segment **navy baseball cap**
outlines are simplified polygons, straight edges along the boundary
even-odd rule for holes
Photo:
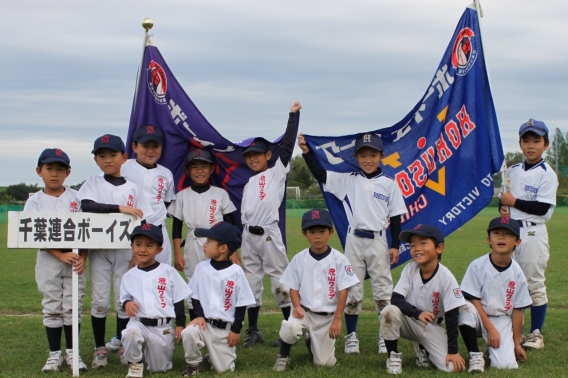
[[[412,230],[406,230],[402,232],[399,237],[400,241],[407,243],[409,243],[411,235],[418,235],[427,237],[432,238],[438,242],[438,243],[443,244],[444,242],[444,237],[441,231],[436,227],[432,225],[426,224],[419,224]]]
[[[194,232],[195,236],[200,237],[206,237],[210,239],[217,240],[227,245],[230,251],[233,252],[240,248],[242,239],[240,230],[231,224],[227,222],[222,221],[215,224],[209,229],[203,228],[196,228]]]
[[[488,232],[493,229],[498,228],[503,228],[507,229],[512,232],[518,237],[520,236],[520,225],[518,221],[506,216],[498,217],[491,220],[487,229]]]
[[[163,133],[160,128],[149,125],[143,126],[138,128],[135,132],[133,138],[133,142],[141,143],[145,143],[152,140],[156,142],[161,145],[163,145]]]
[[[38,168],[40,164],[55,163],[59,163],[64,164],[68,168],[70,168],[70,160],[68,156],[65,152],[60,149],[56,148],[50,148],[44,150],[41,154],[38,159]]]
[[[371,133],[367,133],[358,136],[355,143],[355,153],[360,149],[364,147],[368,147],[381,152],[383,151],[383,143],[381,138],[379,135]]]
[[[214,164],[212,154],[208,151],[200,149],[194,149],[188,153],[185,159],[185,165],[187,166],[190,162],[194,160],[198,160],[206,162],[210,164]]]
[[[144,235],[149,237],[157,242],[161,247],[163,243],[163,236],[162,229],[150,223],[146,223],[135,227],[131,234],[129,238],[131,243],[135,235]]]
[[[243,150],[242,155],[244,155],[249,152],[259,152],[264,153],[269,151],[268,145],[268,141],[262,138],[258,138],[254,139],[250,146],[247,147]]]
[[[333,224],[331,216],[329,212],[324,209],[320,209],[316,208],[308,211],[303,215],[302,220],[302,230],[306,229],[313,226],[322,226],[332,228]]]
[[[126,151],[124,143],[120,137],[113,135],[109,134],[105,134],[95,140],[92,152],[94,155],[99,148],[105,148],[116,151],[124,153]]]
[[[535,120],[531,118],[526,122],[521,125],[519,131],[519,136],[522,137],[525,133],[532,132],[540,136],[548,135],[549,131],[547,127],[543,121],[541,121]]]

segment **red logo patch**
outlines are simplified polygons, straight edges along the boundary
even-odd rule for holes
[[[154,134],[154,127],[152,126],[147,126],[146,130],[147,134]]]
[[[61,157],[62,155],[62,150],[56,148],[55,150],[54,148],[54,151],[55,155]]]
[[[151,224],[147,223],[146,223],[142,225],[142,230],[147,231],[151,229]]]
[[[509,224],[509,219],[511,218],[507,217],[501,217],[501,222],[499,223],[504,224]]]
[[[101,142],[102,143],[108,143],[109,141],[109,137],[108,135],[104,135],[103,137],[102,135]]]
[[[320,210],[313,210],[312,213],[312,219],[318,219],[320,218],[319,211]]]
[[[195,157],[201,156],[201,151],[200,149],[196,149],[195,152]]]
[[[422,224],[419,224],[416,226],[415,227],[413,230],[417,230],[421,228]]]

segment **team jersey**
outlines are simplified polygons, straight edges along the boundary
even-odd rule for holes
[[[149,169],[141,165],[134,159],[129,159],[121,168],[121,175],[127,180],[139,186],[146,197],[153,211],[153,215],[145,218],[147,222],[156,225],[161,225],[166,221],[167,211],[164,202],[171,202],[175,199],[174,182],[173,176],[170,170],[163,166],[158,164],[155,168]]]
[[[76,190],[65,187],[65,191],[61,195],[56,197],[47,194],[42,190],[32,195],[26,202],[23,211],[26,212],[78,212],[80,208],[80,201],[78,197],[78,193]]]
[[[210,260],[199,262],[189,283],[192,293],[191,297],[200,301],[206,319],[216,319],[232,323],[235,317],[235,311],[236,307],[247,306],[251,306],[255,304],[255,300],[242,268],[238,265],[234,264],[225,269],[217,270],[211,266]]]
[[[429,281],[424,284],[421,277],[419,264],[412,262],[406,265],[396,286],[393,291],[405,297],[406,301],[420,310],[432,313],[436,318],[433,324],[440,324],[439,318],[443,318],[446,312],[462,306],[466,304],[465,300],[458,284],[454,276],[446,267],[439,263],[437,272]]]
[[[277,159],[274,166],[251,177],[243,190],[241,212],[242,225],[262,226],[271,224],[279,221],[279,209],[285,194],[285,184],[287,175],[290,170],[290,164],[284,165],[279,158]]]
[[[398,215],[406,214],[407,211],[402,194],[395,180],[382,173],[368,180],[362,172],[342,173],[327,171],[327,177],[324,190],[334,195],[343,202],[344,209],[351,228],[378,231],[389,227],[388,218]]]
[[[308,249],[299,252],[292,260],[281,277],[280,282],[291,289],[299,291],[300,303],[311,310],[317,312],[335,312],[337,309],[337,304],[339,291],[349,288],[360,282],[355,274],[351,264],[343,254],[332,248],[330,254],[321,260],[318,261],[311,256]]]
[[[543,223],[547,221],[551,218],[556,202],[556,192],[559,185],[557,175],[546,162],[543,160],[525,172],[524,162],[509,167],[507,171],[507,176],[510,180],[510,191],[513,196],[518,199],[530,201],[536,201],[549,204],[551,205],[547,213],[541,216],[527,213],[510,206],[510,214],[511,218],[521,221],[528,221],[538,223]]]
[[[180,301],[187,299],[192,293],[187,284],[176,270],[171,266],[164,264],[160,264],[157,268],[149,271],[145,271],[136,267],[125,273],[122,279],[120,290],[120,303],[130,300],[141,305],[137,309],[137,317],[156,318],[176,317],[174,308],[174,304]]]
[[[197,193],[189,187],[177,193],[175,200],[168,209],[168,213],[174,217],[185,222],[185,224],[190,231],[196,228],[209,228],[218,222],[223,221],[223,215],[236,211],[236,208],[231,201],[227,192],[219,187],[211,186],[208,190],[202,193]]]
[[[471,262],[463,278],[461,285],[461,289],[470,295],[480,299],[483,309],[490,316],[512,315],[513,308],[524,308],[532,304],[527,282],[524,274],[518,263],[512,259],[510,267],[501,272],[495,269],[489,258],[489,253]]]

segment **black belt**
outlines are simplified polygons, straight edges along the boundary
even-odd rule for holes
[[[168,323],[172,320],[171,316],[166,318],[157,319],[153,318],[139,318],[140,323],[141,323],[146,326],[153,327],[159,326],[158,325],[159,321],[162,320],[166,320],[166,322],[162,324],[170,324]]]
[[[248,229],[251,234],[260,235],[261,237],[264,233],[264,231],[263,227],[259,226],[248,226]]]
[[[520,227],[530,227],[538,225],[536,224],[538,223],[527,221],[518,221]]]
[[[354,228],[353,233],[356,237],[371,239],[375,239],[375,231],[369,230],[359,229],[355,229]],[[381,231],[377,231],[379,234],[379,236],[382,236],[382,229]]]
[[[303,309],[308,312],[310,312],[317,315],[325,316],[334,315],[334,312],[317,312],[313,311],[306,307],[302,305],[301,304],[302,309]]]
[[[227,325],[231,325],[231,323],[224,321],[216,319],[206,319],[204,320],[212,326],[212,327],[225,330],[227,329]]]

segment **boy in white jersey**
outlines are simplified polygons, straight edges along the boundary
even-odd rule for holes
[[[81,202],[81,208],[83,212],[103,213],[123,213],[132,215],[138,218],[143,218],[152,215],[152,210],[141,190],[138,186],[124,179],[120,173],[121,166],[126,162],[127,158],[123,141],[117,136],[106,134],[96,139],[93,147],[94,160],[104,174],[89,177],[80,188],[78,196]],[[90,262],[89,269],[91,281],[92,299],[91,318],[95,343],[95,352],[92,364],[93,368],[105,367],[108,363],[108,351],[104,341],[106,325],[106,317],[110,307],[111,281],[114,285],[114,307],[117,313],[118,335],[125,329],[129,319],[126,313],[120,304],[120,286],[122,277],[131,266],[135,266],[138,262],[133,257],[131,249],[109,250],[100,249],[89,251]],[[122,363],[126,363],[123,357],[124,348],[120,348],[119,357]]]
[[[358,136],[355,142],[355,156],[361,169],[359,172],[345,173],[326,171],[321,168],[306,143],[304,136],[299,134],[298,143],[308,167],[316,179],[324,185],[324,190],[334,195],[343,202],[349,225],[345,246],[345,255],[351,263],[360,282],[350,290],[345,311],[346,332],[344,353],[359,353],[359,342],[356,335],[358,317],[361,311],[364,292],[363,282],[368,271],[370,277],[377,314],[390,302],[393,284],[389,266],[398,262],[399,250],[400,216],[407,213],[403,197],[397,183],[394,179],[383,174],[379,165],[384,154],[382,139],[376,134],[367,133]],[[386,353],[384,342],[379,336],[379,353]],[[390,226],[391,246],[387,245],[386,229]]]
[[[127,377],[134,378],[141,378],[143,374],[143,358],[142,347],[145,343],[144,358],[148,366],[148,370],[152,372],[164,372],[173,368],[172,359],[174,348],[174,337],[181,341],[181,333],[185,326],[184,301],[191,295],[191,291],[179,273],[171,265],[159,263],[156,259],[157,255],[162,252],[163,232],[160,228],[148,223],[135,227],[130,236],[133,253],[139,262],[138,266],[130,270],[124,275],[121,283],[120,298],[123,307],[130,318],[127,327],[122,333],[122,342],[125,349],[124,358],[129,362],[129,371]],[[174,318],[176,322],[175,332],[173,324]]]
[[[243,239],[241,253],[243,268],[250,286],[255,296],[256,303],[248,309],[248,320],[249,326],[246,331],[244,346],[248,347],[265,341],[258,327],[258,320],[260,308],[262,304],[263,280],[264,275],[269,275],[271,283],[271,291],[286,320],[290,317],[290,304],[289,289],[280,283],[280,279],[288,264],[286,250],[278,223],[280,218],[279,211],[285,192],[285,186],[287,175],[290,170],[290,160],[292,156],[294,141],[298,132],[300,103],[296,101],[290,110],[287,128],[282,140],[281,152],[273,167],[269,168],[269,162],[272,157],[272,153],[268,148],[267,141],[261,138],[256,138],[250,146],[244,149],[243,154],[245,162],[254,173],[245,186],[243,192],[241,211],[241,217],[243,228]],[[280,345],[279,339],[273,345]]]
[[[304,214],[302,220],[302,232],[309,242],[310,247],[298,253],[292,260],[281,278],[281,283],[290,288],[290,295],[293,307],[292,316],[287,320],[282,321],[282,325],[279,333],[281,340],[280,352],[273,367],[275,371],[284,371],[290,364],[290,354],[291,346],[297,342],[303,334],[303,329],[306,329],[306,342],[309,351],[313,358],[314,365],[331,367],[336,364],[334,341],[340,336],[343,311],[347,298],[348,289],[359,282],[350,263],[342,253],[328,246],[328,242],[334,231],[331,216],[327,210],[321,209],[313,209]]]
[[[483,372],[485,364],[483,357],[478,348],[477,337],[483,337],[487,343],[486,353],[491,361],[491,366],[500,369],[518,369],[517,360],[525,361],[527,357],[521,345],[521,334],[523,319],[522,309],[531,305],[531,300],[526,279],[519,265],[510,257],[521,243],[519,222],[509,217],[499,217],[490,221],[487,231],[488,235],[487,240],[492,252],[473,261],[469,266],[461,283],[462,293],[468,301],[467,306],[460,309],[459,324],[463,340],[470,353],[470,372]]]
[[[240,266],[231,262],[229,258],[241,245],[241,235],[239,230],[234,226],[226,222],[220,222],[209,228],[198,228],[194,231],[196,236],[207,238],[203,250],[206,258],[211,260],[202,261],[198,264],[188,286],[192,289],[191,299],[196,317],[181,333],[187,366],[182,376],[193,376],[198,374],[203,357],[200,349],[205,346],[209,353],[209,361],[216,372],[233,371],[235,367],[236,351],[236,346],[240,341],[240,334],[247,306],[254,305],[255,301],[243,271]]]
[[[540,349],[544,347],[542,333],[548,302],[545,284],[545,273],[550,251],[547,229],[545,223],[551,218],[556,202],[556,191],[559,185],[557,175],[548,164],[542,159],[542,155],[549,147],[548,129],[544,122],[530,119],[519,128],[519,142],[521,150],[525,158],[524,162],[511,166],[507,171],[507,176],[510,181],[510,192],[500,192],[501,202],[501,215],[510,216],[520,222],[522,244],[513,251],[513,258],[521,267],[528,282],[532,301],[531,312],[531,323],[530,332],[523,345],[525,348]]]
[[[45,327],[50,351],[49,357],[45,365],[42,369],[43,372],[58,371],[65,361],[72,368],[73,349],[72,338],[72,272],[76,271],[79,276],[79,315],[81,313],[86,281],[85,264],[87,257],[87,251],[82,249],[78,255],[69,250],[61,250],[55,249],[43,250],[39,249],[37,255],[37,261],[35,269],[38,289],[43,295],[43,323]],[[43,180],[45,188],[31,196],[26,202],[23,212],[77,212],[79,208],[79,201],[75,190],[62,186],[65,180],[71,172],[69,156],[57,147],[43,150],[39,158],[36,172]],[[63,359],[61,349],[61,337],[63,329],[66,337],[66,355]],[[82,372],[87,369],[86,365],[79,358],[79,368]]]
[[[433,225],[421,224],[411,230],[403,231],[400,235],[400,240],[410,244],[410,254],[414,261],[406,265],[393,292],[390,305],[384,308],[380,315],[380,334],[384,339],[388,354],[386,365],[389,374],[402,374],[402,352],[398,352],[398,338],[412,340],[417,357],[416,364],[420,367],[429,367],[430,360],[438,369],[448,372],[461,371],[465,368],[465,362],[458,352],[458,324],[459,308],[466,303],[453,274],[439,262],[444,249],[444,237],[440,230]],[[446,329],[442,326],[445,319]]]

